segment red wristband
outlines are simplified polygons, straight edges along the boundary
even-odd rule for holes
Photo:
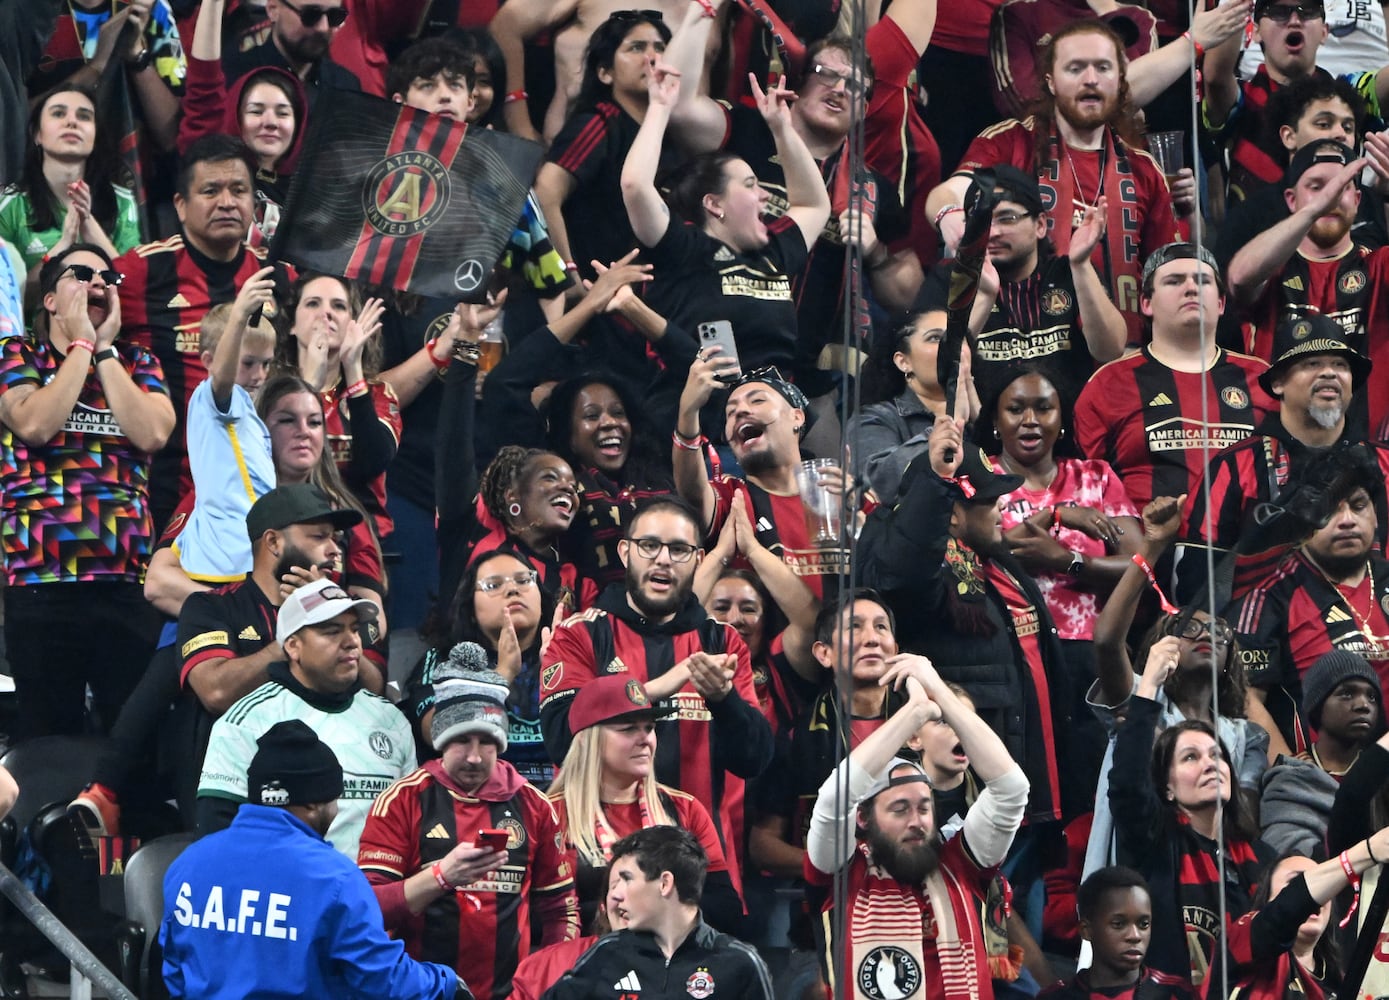
[[[444,877],[442,870],[441,862],[434,862],[430,870],[436,882],[440,888],[447,892],[451,892],[456,891],[454,886],[450,885]]]
[[[700,451],[707,440],[702,433],[693,438],[685,438],[677,430],[673,430],[672,435],[673,443],[678,447],[684,450],[696,452]]]
[[[435,337],[426,342],[425,349],[430,360],[434,367],[440,371],[445,371],[449,367],[451,360],[451,356],[446,356],[442,360],[438,358],[434,351],[439,339]]]
[[[508,93],[504,96],[503,103],[508,104],[516,102],[525,102],[528,98],[528,92],[523,89],[519,89]]]
[[[369,391],[367,383],[365,379],[360,379],[347,387],[344,394],[349,397],[356,397],[365,394]]]
[[[711,0],[694,0],[703,10],[704,16],[712,19],[717,17],[717,13]]]
[[[95,354],[96,350],[95,344],[92,341],[84,339],[72,339],[69,344],[69,353],[71,353],[71,348],[78,347],[84,348],[90,354]]]
[[[1131,561],[1143,571],[1156,594],[1162,609],[1166,614],[1175,615],[1180,613],[1180,609],[1169,600],[1158,583],[1152,568],[1142,554],[1134,553]]]
[[[1338,860],[1347,878],[1349,884],[1354,893],[1354,897],[1344,918],[1340,921],[1339,925],[1342,929],[1347,926],[1358,906],[1360,893],[1361,878],[1355,871],[1353,866],[1348,857],[1348,851],[1342,851],[1339,856]]]
[[[1188,40],[1192,45],[1195,61],[1202,61],[1205,50],[1195,39],[1189,30],[1183,32],[1182,37]]]

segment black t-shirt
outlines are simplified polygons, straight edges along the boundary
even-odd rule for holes
[[[671,321],[698,336],[698,324],[720,320],[731,322],[743,372],[773,364],[788,373],[797,355],[797,323],[790,276],[803,268],[807,254],[803,236],[791,218],[781,218],[768,224],[769,243],[759,250],[742,255],[692,225],[672,219],[663,237],[644,255],[656,268],[648,292],[648,305]]]
[[[1040,259],[1031,276],[1020,281],[1001,283],[1000,293],[977,341],[972,372],[980,398],[986,405],[1002,387],[1007,372],[1021,364],[1030,364],[1043,371],[1055,385],[1061,398],[1069,409],[1097,366],[1080,328],[1079,308],[1068,258],[1052,254]],[[944,308],[948,297],[951,265],[943,263],[932,269],[918,298],[918,307]]]
[[[423,389],[412,403],[402,409],[403,428],[397,452],[387,471],[387,495],[397,495],[431,511],[435,506],[434,459],[434,440],[443,394],[443,381],[435,378]],[[451,318],[454,303],[443,299],[425,298],[411,314],[406,315],[395,309],[387,309],[382,320],[383,371],[399,365],[420,350],[428,340],[442,333]]]
[[[563,213],[572,258],[585,278],[595,278],[590,261],[596,259],[606,264],[618,259],[638,246],[621,192],[620,180],[622,168],[639,128],[639,123],[613,102],[601,102],[592,110],[574,114],[565,123],[550,149],[548,159],[568,172],[576,182],[576,188],[564,204]],[[657,173],[673,165],[673,144],[667,143],[663,147]]]
[[[829,384],[817,384],[825,376],[815,374],[818,357],[824,345],[843,340],[843,303],[845,247],[839,229],[838,212],[832,211],[817,241],[808,252],[806,263],[792,278],[792,294],[797,308],[800,348],[794,377],[813,397],[829,390]],[[728,135],[724,148],[745,160],[771,197],[767,214],[781,218],[789,206],[782,168],[772,133],[757,110],[741,106],[728,109]],[[871,218],[879,239],[890,247],[909,238],[909,222],[892,183],[883,175],[869,170],[861,185],[862,197],[871,211]],[[839,187],[848,194],[847,175],[840,177],[840,171],[848,169],[841,149],[818,164],[832,198]],[[861,342],[867,339],[871,324],[865,307],[855,319]]]

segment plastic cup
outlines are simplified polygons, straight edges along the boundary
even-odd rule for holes
[[[828,469],[838,469],[838,463],[831,459],[814,459],[800,462],[796,469],[796,478],[805,515],[809,544],[819,547],[835,546],[841,542],[843,501],[842,495],[830,490],[821,483],[822,473]]]
[[[1176,180],[1177,175],[1184,165],[1184,131],[1165,131],[1148,134],[1148,146],[1151,154],[1170,185]]]

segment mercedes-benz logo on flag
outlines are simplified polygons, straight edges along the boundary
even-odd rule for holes
[[[454,283],[460,292],[467,293],[474,291],[481,285],[485,273],[485,269],[481,262],[475,259],[463,261],[456,270],[454,276]]]

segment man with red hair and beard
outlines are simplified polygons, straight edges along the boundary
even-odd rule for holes
[[[805,871],[811,902],[821,905],[823,918],[816,932],[823,968],[830,988],[854,999],[917,995],[950,1000],[992,1000],[993,990],[983,931],[986,892],[1022,821],[1029,789],[1027,778],[993,731],[958,699],[925,656],[902,654],[892,657],[880,683],[907,689],[908,703],[850,753],[820,789],[808,834]],[[966,817],[961,833],[943,844],[935,824],[931,783],[920,766],[895,755],[924,724],[941,718],[952,725],[985,788]],[[845,918],[843,940],[834,940],[835,922],[828,918],[838,899]],[[835,952],[842,956],[843,984],[834,982]],[[837,877],[846,868],[847,889],[843,895],[834,892]]]
[[[1141,342],[1143,321],[1139,306],[1141,263],[1151,252],[1179,237],[1167,183],[1150,155],[1132,146],[1130,99],[1123,44],[1113,30],[1097,20],[1075,21],[1056,33],[1040,54],[1042,109],[1024,120],[1008,119],[982,132],[970,145],[956,173],[931,192],[926,206],[948,248],[957,247],[964,228],[964,202],[974,171],[1004,163],[1037,174],[1047,212],[1048,232],[1059,255],[1068,255],[1073,230],[1081,226],[1088,210],[1105,215],[1105,233],[1091,256],[1115,304],[1124,315],[1131,345]]]
[[[1233,295],[1247,308],[1252,321],[1245,330],[1247,352],[1271,362],[1274,332],[1278,326],[1317,312],[1339,322],[1351,347],[1366,355],[1368,328],[1385,322],[1383,298],[1389,279],[1389,252],[1360,246],[1351,235],[1362,196],[1356,182],[1366,162],[1338,140],[1328,139],[1305,144],[1294,156],[1285,176],[1285,199],[1291,213],[1288,218],[1264,230],[1235,254],[1227,270]]]

